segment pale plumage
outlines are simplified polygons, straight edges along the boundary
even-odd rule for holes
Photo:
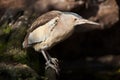
[[[45,53],[45,50],[49,49],[53,46],[67,38],[74,32],[74,28],[76,25],[87,24],[91,24],[93,25],[92,29],[93,28],[95,24],[96,25],[100,27],[101,26],[97,23],[90,21],[87,20],[82,18],[82,17],[75,13],[69,12],[53,11],[51,11],[39,17],[31,26],[28,31],[28,34],[27,34],[23,43],[23,47],[26,47],[33,46],[36,51],[41,51],[44,56],[47,62],[48,63],[49,61],[49,64],[47,64],[46,65],[51,67],[57,71],[55,72],[58,72],[57,65],[56,67],[57,62],[56,59],[51,58],[48,54]]]

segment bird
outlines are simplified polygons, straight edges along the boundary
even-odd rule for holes
[[[23,48],[33,47],[35,51],[42,53],[42,54],[44,57],[46,61],[46,65],[45,69],[48,69],[46,68],[50,67],[55,70],[56,74],[59,74],[59,68],[58,59],[56,58],[51,57],[47,51],[48,50],[50,49],[58,43],[65,40],[66,39],[71,36],[75,29],[75,26],[81,25],[84,24],[89,24],[93,25],[94,28],[94,25],[100,26],[100,24],[96,22],[90,21],[81,17],[79,14],[72,12],[66,12],[55,10],[51,10],[53,11],[50,11],[46,13],[45,13],[36,19],[28,30],[22,45],[23,45]],[[80,27],[82,26],[78,26]]]

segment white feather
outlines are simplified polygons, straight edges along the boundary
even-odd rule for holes
[[[57,24],[56,21],[58,18],[59,17],[55,17],[55,18],[51,20],[47,23],[44,25],[40,26],[32,32],[30,34],[28,38],[28,44],[31,44],[45,41],[49,36],[51,31],[55,26]]]

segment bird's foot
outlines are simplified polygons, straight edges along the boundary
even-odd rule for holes
[[[51,58],[50,60],[46,62],[46,66],[45,69],[46,69],[50,67],[55,70],[55,71],[59,76],[59,68],[58,59],[56,58]]]

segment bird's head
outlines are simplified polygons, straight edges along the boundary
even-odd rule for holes
[[[79,15],[75,13],[71,12],[64,12],[64,18],[67,25],[67,23],[73,26],[76,26],[82,25],[82,28],[84,27],[86,29],[103,29],[103,27],[98,23],[88,20],[83,18]],[[81,27],[81,26],[80,26],[80,27]]]

